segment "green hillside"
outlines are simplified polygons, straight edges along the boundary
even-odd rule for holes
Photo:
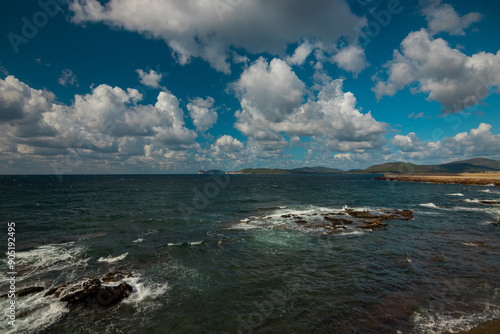
[[[467,160],[453,162],[437,165],[419,165],[410,163],[396,162],[375,165],[368,168],[363,171],[365,173],[448,173],[483,172],[500,171],[500,161],[483,158],[475,158]]]
[[[388,163],[377,165],[372,166],[364,170],[364,173],[426,173],[434,171],[430,166],[418,165],[409,163],[399,162],[394,162],[392,163]]]
[[[244,174],[291,174],[291,172],[287,170],[279,169],[259,168],[247,168],[240,171],[241,172]]]
[[[307,167],[292,169],[291,172],[295,174],[298,173],[307,173],[326,174],[330,174],[343,173],[344,171],[339,169],[324,167],[319,166],[317,167]]]

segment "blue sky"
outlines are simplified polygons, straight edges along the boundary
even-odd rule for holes
[[[391,161],[433,164],[482,156],[500,160],[500,99],[498,87],[500,82],[499,3],[490,1],[390,0],[329,0],[301,1],[195,0],[191,1],[75,0],[3,1],[0,6],[0,173],[190,173],[202,169],[238,170],[244,167],[276,167],[289,168],[320,165],[348,170]]]

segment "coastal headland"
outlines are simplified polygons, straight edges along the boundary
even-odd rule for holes
[[[432,174],[428,173],[424,174],[415,173],[409,174],[399,174],[387,173],[380,177],[375,178],[378,180],[400,181],[409,182],[418,182],[437,183],[444,184],[448,183],[470,185],[489,185],[500,186],[500,172],[485,172],[481,173],[450,173],[442,174],[438,173]]]

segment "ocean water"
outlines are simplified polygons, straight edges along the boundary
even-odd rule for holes
[[[374,175],[244,175],[219,176],[197,175],[122,175],[111,176],[0,176],[0,211],[4,234],[2,247],[7,250],[7,222],[16,222],[16,287],[43,286],[47,289],[85,276],[100,277],[114,270],[132,271],[133,277],[125,279],[133,288],[133,293],[119,304],[71,312],[62,303],[44,295],[45,291],[16,299],[17,309],[16,327],[12,328],[2,316],[1,333],[451,333],[467,329],[500,315],[500,228],[492,225],[500,216],[500,206],[481,204],[479,200],[500,200],[500,189],[495,187],[376,181]],[[307,220],[321,219],[321,214],[339,211],[346,208],[358,210],[409,209],[414,211],[414,220],[390,220],[385,230],[360,229],[352,226],[338,234],[327,234],[324,228],[305,228],[286,215],[297,215]],[[0,295],[8,291],[6,253],[0,260]],[[6,311],[9,299],[0,299],[0,308]]]

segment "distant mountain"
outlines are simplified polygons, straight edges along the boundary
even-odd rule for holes
[[[456,172],[458,169],[458,172],[472,172],[495,171],[500,171],[500,161],[490,159],[482,158],[475,158],[472,159],[461,161],[452,162],[440,165],[438,165],[440,170],[448,172]]]
[[[296,168],[291,170],[291,172],[295,174],[299,173],[303,174],[304,173],[327,174],[331,174],[342,173],[345,171],[339,169],[324,167],[319,166],[317,167],[310,167]]]
[[[239,174],[332,174],[343,173],[343,170],[325,167],[318,166],[316,167],[306,167],[291,169],[281,169],[259,168],[249,168],[243,169],[237,172],[232,172]]]
[[[210,175],[217,174],[225,174],[225,172],[221,170],[210,170],[206,171],[200,170],[199,169],[198,174],[206,174]]]
[[[280,169],[260,168],[246,168],[239,171],[238,174],[290,174],[292,173],[288,170]]]
[[[390,163],[386,163],[369,167],[362,172],[367,173],[423,173],[432,172],[432,168],[429,166],[423,166],[409,163],[399,162],[394,162]]]
[[[500,161],[483,158],[476,158],[467,160],[453,162],[437,165],[422,165],[400,162],[387,163],[372,166],[362,171],[365,173],[454,173],[477,172],[500,171]]]
[[[351,173],[384,174],[382,173],[452,173],[479,172],[500,171],[500,161],[484,158],[475,158],[467,160],[458,161],[437,165],[423,165],[401,162],[394,162],[375,165],[369,167],[363,170],[357,169],[352,169],[347,172],[339,169],[324,167],[320,166],[314,167],[304,167],[292,169],[264,168],[246,168],[238,171],[230,172],[226,172],[219,170],[199,171],[198,174],[328,174]]]

